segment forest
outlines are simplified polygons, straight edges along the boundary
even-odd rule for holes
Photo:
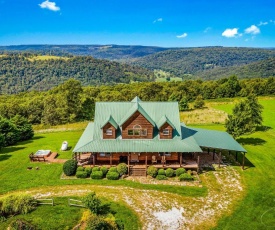
[[[27,119],[29,123],[34,124],[54,125],[93,119],[95,106],[95,102],[100,101],[131,101],[135,96],[139,96],[143,101],[176,101],[180,102],[185,101],[189,103],[194,101],[199,97],[203,99],[215,99],[222,98],[245,97],[252,93],[259,95],[275,95],[275,77],[264,78],[244,79],[240,80],[235,76],[218,80],[207,81],[195,80],[191,80],[180,82],[147,82],[127,84],[119,84],[112,86],[103,85],[101,86],[82,86],[80,81],[74,79],[70,79],[64,83],[50,90],[43,92],[34,91],[21,93],[12,95],[4,95],[0,96],[0,115],[5,118],[10,119],[17,115],[19,115]]]
[[[204,48],[189,48],[170,50],[160,52],[153,54],[131,61],[130,62],[131,64],[143,67],[151,70],[160,69],[169,73],[175,76],[184,78],[189,75],[198,76],[202,79],[216,79],[226,76],[230,76],[227,71],[232,69],[229,67],[243,66],[248,64],[275,57],[275,50],[260,49],[252,48],[236,48],[214,47],[206,47]],[[221,68],[227,68],[222,74],[224,75],[216,74],[210,75],[213,73],[208,71],[214,71]],[[250,75],[252,71],[243,76],[241,71],[238,76],[241,78],[251,77]],[[258,65],[257,68],[262,68],[263,72],[267,71],[262,64],[262,66]],[[205,78],[205,70],[209,74]],[[274,70],[274,61],[272,64]],[[252,76],[254,77],[257,73]],[[262,77],[258,75],[257,77]]]
[[[129,83],[132,81],[152,81],[154,78],[153,72],[137,66],[133,66],[116,62],[112,62],[107,60],[102,60],[87,56],[63,57],[58,58],[54,56],[47,59],[43,59],[44,56],[37,56],[37,54],[27,53],[12,53],[10,54],[4,54],[0,55],[0,92],[3,94],[9,94],[21,92],[29,90],[38,90],[40,91],[47,90],[62,83],[70,78],[74,78],[81,81],[82,85],[96,85],[122,83]]]

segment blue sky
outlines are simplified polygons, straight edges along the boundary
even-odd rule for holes
[[[225,46],[250,47],[275,47],[275,0],[232,0],[228,1],[216,0],[149,0],[145,1],[119,0],[0,0],[0,45],[41,44],[109,44],[132,45],[147,45],[169,47]]]

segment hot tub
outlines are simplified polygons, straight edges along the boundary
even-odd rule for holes
[[[38,156],[42,156],[47,157],[51,154],[51,150],[39,150],[33,155]]]

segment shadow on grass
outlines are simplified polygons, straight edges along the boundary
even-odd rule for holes
[[[25,149],[25,147],[21,147],[11,146],[9,147],[5,147],[1,149],[0,154],[10,153],[23,149]]]
[[[4,154],[0,154],[0,161],[8,160],[11,156],[11,155]]]
[[[263,131],[264,132],[269,130],[273,128],[272,127],[266,126],[260,126],[256,128],[256,131]]]
[[[240,138],[236,140],[238,141],[238,142],[243,145],[262,145],[266,143],[267,142],[263,139],[259,138]]]
[[[20,142],[18,143],[21,144],[26,144],[34,142],[36,140],[38,140],[46,137],[42,136],[34,136],[32,139]]]

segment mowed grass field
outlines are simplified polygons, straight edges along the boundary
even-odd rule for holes
[[[189,197],[206,197],[208,189],[207,186],[199,187],[191,187],[185,186],[184,189],[177,186],[159,185],[141,184],[136,182],[121,180],[120,181],[94,180],[61,180],[62,164],[34,163],[30,162],[28,156],[31,152],[35,152],[39,149],[49,149],[59,153],[58,158],[65,159],[71,158],[73,148],[82,133],[86,123],[80,123],[63,126],[53,127],[35,127],[36,133],[34,139],[29,141],[23,142],[11,147],[3,148],[0,153],[0,195],[16,191],[30,191],[34,189],[38,189],[44,192],[48,190],[54,191],[67,186],[85,186],[94,185],[98,191],[109,189],[108,186],[123,187],[128,187],[132,189],[137,189],[154,191],[162,191],[170,193],[176,196]],[[254,229],[271,229],[275,228],[275,121],[275,98],[263,98],[259,101],[264,107],[263,115],[265,128],[260,130],[253,134],[240,137],[238,140],[248,152],[246,155],[246,168],[243,172],[239,166],[233,166],[241,175],[241,180],[245,187],[245,194],[242,200],[235,204],[233,211],[228,209],[228,214],[221,218],[217,224],[216,229],[241,229],[245,228]],[[210,101],[206,103],[209,110],[221,111],[219,114],[230,113],[234,105],[239,99],[231,99],[223,101]],[[223,124],[215,124],[207,118],[211,113],[200,113],[206,118],[196,126],[204,128],[224,130]],[[68,140],[70,148],[69,151],[62,152],[59,150],[63,140]],[[134,213],[129,212],[127,215],[131,216],[136,230],[140,224]],[[41,213],[45,213],[44,207],[33,214],[38,218]],[[59,210],[57,214],[61,217],[71,212],[70,210],[65,210],[65,214]],[[82,214],[76,211],[74,218],[78,219]],[[62,229],[67,227],[68,225],[61,224]],[[30,166],[35,167],[31,170],[26,170]],[[117,212],[123,216],[122,209]],[[0,229],[6,225],[0,223]],[[72,221],[68,226],[72,227]],[[39,170],[33,169],[38,166]],[[49,228],[53,228],[51,224]]]

